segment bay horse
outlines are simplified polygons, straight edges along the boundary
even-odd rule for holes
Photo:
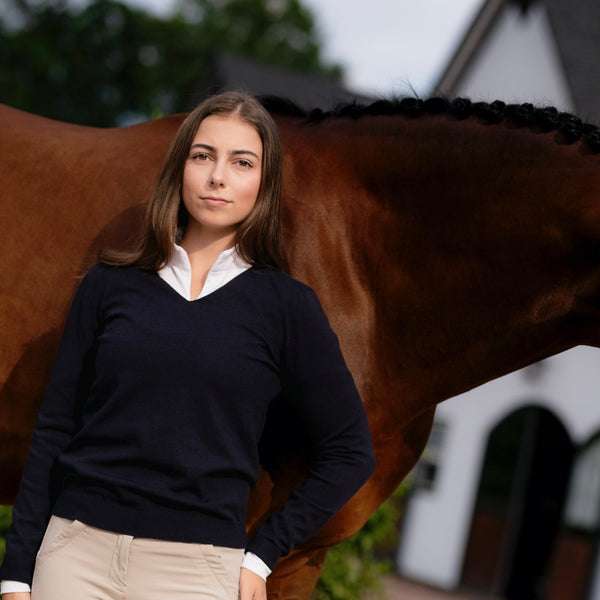
[[[343,510],[308,541],[279,562],[269,580],[269,600],[307,600],[317,579],[328,547],[355,533],[378,505],[388,498],[417,460],[427,440],[436,404],[482,383],[579,344],[600,345],[600,135],[597,129],[552,108],[435,99],[379,101],[367,107],[351,105],[329,113],[303,113],[291,105],[268,103],[281,132],[284,149],[283,224],[292,275],[314,287],[328,315],[366,406],[379,464],[373,476]],[[170,141],[183,118],[182,114],[126,128],[96,129],[57,122],[1,106],[0,111],[0,241],[2,268],[0,295],[2,343],[0,350],[0,502],[9,503],[14,499],[36,415],[78,277],[95,261],[100,247],[117,247],[134,238]],[[267,427],[263,451],[264,467],[247,509],[250,533],[301,479],[310,459],[300,431],[275,410]]]

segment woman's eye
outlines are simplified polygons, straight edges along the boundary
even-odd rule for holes
[[[252,163],[249,161],[245,159],[239,159],[237,162],[238,165],[245,168],[250,168],[252,167]]]
[[[202,161],[208,160],[209,157],[207,153],[196,153],[192,155],[193,160]]]

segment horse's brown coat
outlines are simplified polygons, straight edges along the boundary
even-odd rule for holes
[[[279,563],[269,582],[269,599],[308,599],[328,547],[356,531],[380,503],[388,497],[416,461],[427,439],[435,405],[448,397],[577,344],[599,345],[600,156],[585,152],[585,146],[560,144],[556,133],[539,133],[505,123],[489,126],[471,118],[460,122],[447,117],[364,116],[360,119],[328,118],[317,124],[276,115],[285,149],[283,221],[292,274],[316,289],[341,344],[364,401],[372,429],[379,464],[373,477],[347,506],[311,540]],[[104,130],[66,125],[0,106],[1,255],[0,324],[3,336],[0,351],[0,502],[13,500],[41,396],[49,373],[65,315],[79,275],[94,262],[98,248],[135,236],[143,204],[149,197],[169,141],[182,119],[177,116],[129,128]],[[285,495],[306,469],[301,453],[285,452],[263,473],[250,501],[248,524],[251,530]]]

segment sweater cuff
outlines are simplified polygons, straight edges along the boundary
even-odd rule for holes
[[[0,585],[0,594],[19,593],[27,593],[32,590],[28,584],[16,581],[7,580],[3,580]]]
[[[242,568],[246,568],[259,576],[266,581],[267,577],[271,574],[272,570],[268,567],[262,559],[255,554],[251,552],[246,552],[243,559],[242,564]]]

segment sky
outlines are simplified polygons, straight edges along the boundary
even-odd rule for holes
[[[305,5],[311,7],[316,18],[324,45],[324,56],[346,65],[347,73],[346,85],[352,90],[383,95],[400,95],[411,94],[413,88],[419,95],[428,94],[481,5],[482,0],[304,0]]]
[[[342,64],[346,71],[346,87],[355,92],[383,96],[416,94],[424,96],[431,92],[437,79],[478,10],[483,0],[302,0],[312,10],[323,45],[323,54],[326,59]],[[171,0],[127,0],[130,4],[163,12],[171,5]]]

